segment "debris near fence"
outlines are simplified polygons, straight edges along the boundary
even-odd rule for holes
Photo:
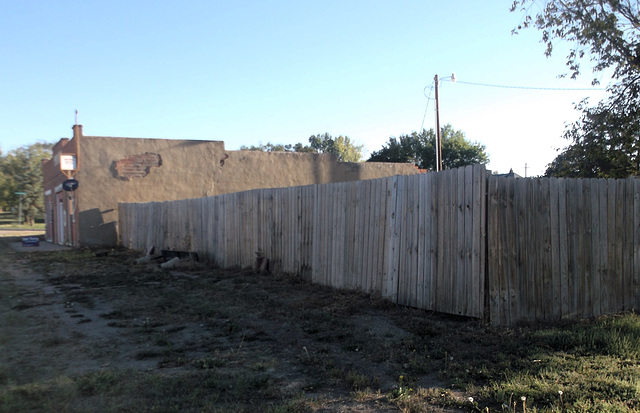
[[[175,257],[165,262],[161,264],[160,263],[160,268],[165,269],[171,269],[175,267],[180,261],[180,258],[176,257]]]
[[[196,252],[188,251],[166,250],[161,250],[160,254],[154,254],[155,246],[151,246],[146,249],[146,255],[135,260],[134,263],[137,264],[151,263],[157,260],[165,260],[158,266],[163,269],[171,269],[176,267],[181,262],[190,262],[188,261],[197,262],[198,260],[198,255]]]
[[[197,252],[188,251],[168,250],[161,250],[161,255],[166,259],[170,259],[174,258],[185,259],[195,261],[199,261]]]
[[[254,268],[254,272],[260,274],[269,273],[269,259],[266,257],[264,255],[261,251],[257,251],[256,253],[255,251],[256,257]]]

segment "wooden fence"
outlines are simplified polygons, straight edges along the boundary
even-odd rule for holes
[[[341,288],[380,293],[384,297],[404,305],[481,318],[484,312],[486,186],[488,173],[483,166],[470,166],[444,172],[330,184],[274,189],[260,189],[206,198],[136,204],[123,203],[119,205],[119,230],[123,245],[138,250],[154,244],[158,248],[195,251],[223,267],[253,266],[258,251],[270,259],[270,264],[275,271],[298,273],[316,283]]]
[[[510,325],[522,320],[549,320],[595,316],[640,308],[640,179],[615,180],[611,179],[514,179],[490,177],[488,188],[488,258],[490,318],[495,324]]]
[[[274,189],[261,189],[206,198],[136,204],[119,204],[120,236],[124,246],[141,250],[152,244],[159,248],[195,251],[223,267],[252,267],[258,251],[270,259],[272,270],[295,273],[322,285],[378,293],[396,303],[424,309],[487,319],[497,325],[511,325],[524,320],[546,320],[588,316],[640,308],[640,180],[517,179],[491,176],[483,166],[472,166],[440,172],[363,181]]]

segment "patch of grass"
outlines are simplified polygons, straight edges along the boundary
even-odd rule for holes
[[[135,358],[138,360],[143,360],[147,359],[158,358],[162,356],[163,352],[151,349],[146,349],[136,353]]]
[[[122,381],[122,376],[116,372],[108,370],[103,370],[87,374],[79,377],[75,380],[78,393],[86,396],[98,394],[106,394],[116,392],[120,390],[119,385]]]
[[[309,412],[312,402],[300,396],[289,396],[281,395],[273,384],[270,377],[262,374],[246,375],[224,375],[217,372],[203,370],[163,375],[151,372],[121,371],[104,370],[72,378],[63,376],[47,382],[35,382],[17,386],[0,386],[0,411],[15,412],[45,412],[54,411],[77,412],[91,411],[100,412],[138,411],[187,412],[251,412],[256,411],[298,413]]]
[[[221,359],[222,358],[212,356],[208,356],[197,360],[193,360],[192,364],[198,368],[206,370],[213,369],[221,367],[225,365],[225,360]]]
[[[468,360],[464,372],[460,368],[447,373],[476,393],[489,407],[509,406],[512,410],[514,402],[521,410],[524,397],[528,406],[540,412],[569,411],[582,411],[586,412],[607,411],[631,412],[640,408],[640,371],[637,359],[640,348],[640,318],[635,313],[618,316],[582,321],[560,326],[519,331],[517,342],[499,346],[500,354],[481,364]],[[470,371],[483,371],[482,380],[478,380]]]
[[[350,389],[355,390],[362,390],[368,388],[373,384],[374,380],[371,379],[366,375],[354,370],[349,370],[346,374],[344,379]]]
[[[303,397],[298,397],[282,402],[275,406],[269,407],[266,413],[308,413],[312,411],[312,407],[309,401]]]
[[[54,336],[43,339],[41,343],[43,347],[53,347],[61,345],[66,343],[68,341],[67,340],[61,337],[57,336]]]

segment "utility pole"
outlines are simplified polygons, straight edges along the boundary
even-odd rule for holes
[[[435,84],[435,100],[436,122],[436,146],[435,150],[436,154],[436,172],[442,171],[442,163],[441,140],[441,135],[439,115],[439,77],[436,73],[434,80]]]

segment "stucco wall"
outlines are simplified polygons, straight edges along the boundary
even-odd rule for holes
[[[219,161],[224,157],[224,142],[208,141],[144,139],[82,136],[80,143],[80,153],[81,165],[77,177],[79,184],[78,190],[80,210],[80,244],[85,245],[108,244],[117,243],[117,202],[146,202],[210,196],[216,194],[216,177],[221,169]],[[146,173],[126,173],[136,167]],[[154,165],[151,160],[155,155],[160,161]]]
[[[177,140],[80,136],[79,171],[76,176],[80,186],[76,192],[79,208],[79,240],[81,245],[114,245],[117,241],[117,202],[145,202],[204,197],[259,188],[298,186],[322,183],[371,179],[400,174],[405,175],[419,173],[418,169],[410,164],[380,163],[339,163],[333,155],[283,152],[226,151],[222,141]],[[45,165],[46,170],[51,170],[52,165]]]
[[[406,175],[419,173],[418,169],[410,164],[386,163],[361,163],[337,162],[336,157],[328,154],[279,152],[234,151],[225,152],[229,157],[220,169],[216,184],[217,194],[236,192],[258,188],[266,188],[300,186],[324,183],[372,179],[401,174]]]

